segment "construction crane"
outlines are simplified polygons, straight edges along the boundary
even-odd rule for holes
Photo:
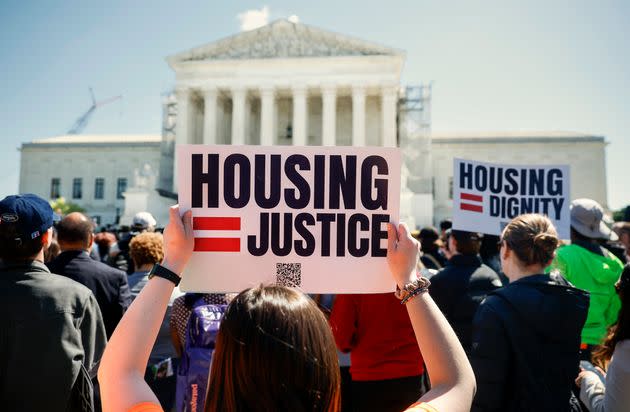
[[[97,108],[113,102],[117,100],[122,99],[121,95],[108,98],[100,101],[96,101],[92,88],[89,88],[90,93],[92,101],[92,105],[82,116],[78,118],[74,124],[66,134],[77,134],[81,133],[88,123],[90,118],[94,112]]]

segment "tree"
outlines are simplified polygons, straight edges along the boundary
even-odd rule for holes
[[[86,211],[80,206],[76,204],[71,202],[67,202],[64,197],[60,197],[50,202],[50,204],[54,212],[58,214],[63,216],[73,212],[80,212],[82,213]]]
[[[614,221],[616,222],[623,221],[627,221],[629,213],[628,208],[630,208],[630,205],[627,206],[622,208],[621,209],[612,211],[612,216]]]

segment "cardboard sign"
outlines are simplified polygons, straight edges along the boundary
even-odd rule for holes
[[[516,216],[527,213],[538,213],[546,215],[553,221],[560,238],[566,239],[570,238],[570,185],[568,165],[514,165],[486,163],[462,159],[454,159],[453,200],[453,227],[456,229],[496,235],[500,235],[506,224]]]
[[[387,237],[387,222],[398,222],[400,195],[400,151],[394,148],[357,148],[349,147],[241,146],[177,145],[179,205],[182,213],[192,208],[195,234],[195,249],[181,286],[184,290],[206,292],[237,292],[261,283],[293,286],[310,293],[376,293],[394,291],[394,284],[386,263]]]

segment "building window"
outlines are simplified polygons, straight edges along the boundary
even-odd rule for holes
[[[81,199],[82,197],[82,178],[75,178],[73,179],[72,194],[72,198],[75,199]]]
[[[104,197],[104,187],[105,179],[103,178],[96,178],[95,180],[94,193],[94,199],[103,199]]]
[[[449,194],[449,199],[452,200],[453,198],[453,178],[452,176],[448,178]]]
[[[126,190],[127,188],[127,179],[125,178],[118,178],[117,183],[117,199],[124,199],[123,194]]]
[[[52,199],[56,199],[60,197],[60,178],[52,178],[51,181],[50,198]]]

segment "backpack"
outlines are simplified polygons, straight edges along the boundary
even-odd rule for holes
[[[195,302],[186,328],[186,340],[177,373],[176,380],[176,411],[181,412],[202,412],[204,408],[212,355],[214,351],[217,334],[219,330],[219,326],[227,305],[216,305],[212,304],[206,305],[202,298]]]

